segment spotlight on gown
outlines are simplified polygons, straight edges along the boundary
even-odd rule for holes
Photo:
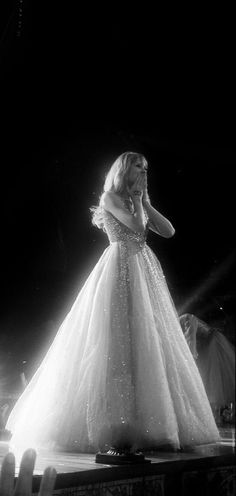
[[[175,233],[172,224],[149,203],[149,198],[145,187],[146,159],[138,154],[126,151],[112,166],[106,178],[103,194],[99,206],[95,208],[93,222],[106,233],[109,243],[82,287],[69,312],[60,327],[45,357],[11,412],[6,426],[13,434],[11,442],[14,446],[66,451],[82,453],[97,453],[96,462],[104,458],[105,463],[122,463],[126,456],[126,463],[144,461],[142,453],[135,451],[135,442],[140,450],[148,451],[170,445],[176,448],[219,442],[220,437],[198,369],[182,331],[177,314],[160,262],[145,241],[150,228],[163,237],[170,237]],[[101,435],[104,425],[113,426],[111,430],[105,430],[106,437]],[[138,435],[134,443],[132,428],[136,428]],[[144,193],[146,197],[144,205],[140,202]],[[143,185],[143,193],[137,187],[139,183]],[[111,433],[111,443],[107,442]]]

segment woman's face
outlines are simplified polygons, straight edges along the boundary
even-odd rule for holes
[[[138,159],[130,166],[128,174],[128,185],[131,186],[135,182],[137,178],[140,174],[144,174],[147,172],[147,168],[148,168],[146,160],[143,158],[139,158],[141,159]]]

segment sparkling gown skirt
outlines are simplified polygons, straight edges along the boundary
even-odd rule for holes
[[[128,444],[141,449],[157,449],[164,444],[169,444],[176,448],[219,441],[219,434],[199,372],[186,341],[159,262],[150,248],[145,243],[141,250],[129,249],[125,243],[113,242],[105,251],[91,273],[60,328],[45,358],[10,414],[6,427],[12,434],[11,444],[13,449],[36,448],[58,449],[81,452],[95,452],[124,435]]]

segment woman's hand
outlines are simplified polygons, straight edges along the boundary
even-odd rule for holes
[[[131,196],[133,200],[142,200],[145,189],[147,186],[146,172],[144,171],[138,175],[135,181],[131,187],[129,187],[128,191]]]
[[[15,469],[15,458],[13,453],[7,453],[4,457],[1,468],[0,487],[0,496],[32,496],[32,480],[36,457],[36,452],[31,449],[27,449],[23,454],[20,465],[19,475],[16,483],[14,487]],[[40,486],[39,496],[52,496],[57,473],[53,467],[47,467],[44,471]]]

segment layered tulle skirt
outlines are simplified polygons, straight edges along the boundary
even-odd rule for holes
[[[10,414],[6,428],[12,432],[12,448],[23,449],[27,447],[70,450],[81,452],[93,452],[109,444],[114,435],[119,439],[124,432],[130,443],[141,449],[148,448],[158,449],[162,444],[170,444],[176,448],[198,444],[219,441],[219,435],[201,377],[184,336],[159,262],[153,252],[146,244],[140,249],[134,249],[121,242],[113,242],[105,251],[91,273],[59,330],[44,360]]]

